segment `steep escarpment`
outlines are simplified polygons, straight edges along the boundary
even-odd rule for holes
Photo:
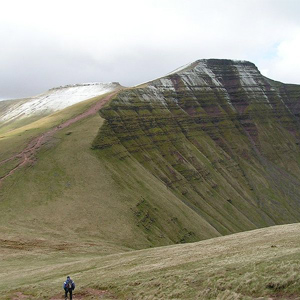
[[[101,110],[100,115],[106,120],[92,144],[100,159],[110,160],[112,164],[129,165],[133,161],[165,185],[187,210],[191,210],[220,234],[226,234],[265,226],[300,221],[300,150],[299,146],[300,128],[299,118],[300,108],[300,86],[278,83],[262,76],[253,63],[243,61],[219,60],[212,59],[197,61],[183,69],[138,87],[121,91],[109,106]],[[127,176],[120,171],[118,180],[122,181],[122,176]],[[157,214],[153,211],[153,219]],[[129,167],[126,172],[131,172]]]

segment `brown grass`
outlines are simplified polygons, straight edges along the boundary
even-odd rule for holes
[[[106,297],[113,297],[120,299],[295,299],[300,296],[300,274],[299,269],[300,247],[299,224],[292,224],[251,231],[208,240],[196,243],[172,246],[101,256],[89,249],[54,251],[39,245],[32,251],[13,249],[7,254],[1,250],[0,299],[8,299],[9,295],[14,295],[18,292],[32,299],[49,299],[49,294],[56,298],[61,289],[61,285],[66,275],[70,274],[77,284],[76,294],[85,299],[94,299],[96,291]]]

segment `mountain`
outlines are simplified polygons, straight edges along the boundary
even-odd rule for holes
[[[0,128],[9,123],[20,123],[21,120],[23,125],[29,123],[40,118],[48,115],[56,111],[58,111],[77,103],[90,98],[111,92],[120,88],[121,88],[120,84],[116,82],[112,82],[110,83],[91,83],[68,85],[50,89],[46,92],[30,98],[2,101],[0,103]]]
[[[197,61],[164,77],[134,88],[122,91],[107,107],[99,112],[105,121],[93,143],[93,148],[97,150],[100,158],[111,159],[115,165],[136,162],[167,187],[178,200],[189,210],[193,210],[199,218],[206,221],[210,228],[216,230],[220,235],[272,225],[300,221],[300,215],[299,120],[300,86],[279,83],[262,76],[254,64],[246,61],[239,61],[210,59]],[[197,237],[197,233],[189,232],[187,240]]]
[[[118,249],[133,249],[189,242],[272,225],[296,222],[300,221],[299,110],[300,86],[280,83],[262,76],[254,64],[244,61],[207,59],[194,62],[176,70],[166,76],[132,88],[121,88],[108,96],[99,96],[55,112],[16,129],[2,130],[0,141],[1,156],[0,225],[7,234],[13,230],[16,236],[24,236],[24,230],[28,230],[34,235],[42,235],[49,238],[64,239],[64,234],[68,231],[68,238],[84,241],[91,240],[115,245]],[[100,116],[96,114],[97,103],[101,104]]]
[[[285,84],[264,77],[253,63],[245,61],[207,59],[188,64],[162,77],[135,87],[125,88],[118,84],[88,85],[55,89],[37,97],[0,102],[2,121],[0,125],[0,253],[2,270],[0,288],[0,299],[59,299],[57,288],[66,275],[72,274],[79,283],[78,296],[88,300],[98,296],[103,298],[162,299],[260,299],[256,297],[294,298],[299,294],[297,264],[299,260],[297,224],[260,228],[300,221],[300,119],[300,85]]]

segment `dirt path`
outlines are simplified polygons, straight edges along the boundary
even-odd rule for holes
[[[116,299],[113,294],[106,290],[98,290],[91,288],[87,288],[80,292],[76,292],[75,290],[73,297],[74,300],[85,299],[89,296],[89,299]],[[16,292],[13,297],[12,300],[22,300],[28,299],[31,297],[26,295],[21,292]],[[64,291],[50,298],[50,300],[60,300],[65,299],[64,295]]]
[[[37,137],[30,141],[23,151],[4,160],[0,162],[0,166],[6,163],[15,159],[19,159],[20,160],[18,164],[6,174],[0,177],[0,186],[4,179],[11,175],[16,171],[26,164],[34,162],[36,153],[41,147],[44,144],[58,131],[63,129],[89,116],[96,114],[111,98],[119,92],[119,90],[110,94],[103,98],[95,104],[91,106],[88,110],[72,118],[49,130]]]
[[[85,298],[94,299],[117,299],[109,291],[105,290],[98,290],[90,288],[86,288],[86,289],[80,292],[74,292],[73,299],[87,299]],[[63,293],[61,293],[49,299],[52,300],[59,300],[64,299]]]

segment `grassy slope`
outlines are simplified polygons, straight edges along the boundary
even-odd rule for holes
[[[298,222],[300,218],[299,202],[300,190],[299,176],[300,172],[299,125],[296,117],[297,107],[292,107],[299,97],[300,91],[299,85],[291,97],[282,93],[282,98],[274,91],[267,93],[271,106],[264,103],[263,90],[256,92],[245,92],[238,84],[231,87],[232,100],[242,112],[232,111],[225,94],[210,89],[186,88],[175,74],[171,79],[176,83],[176,91],[162,88],[159,94],[156,89],[149,87],[139,88],[122,91],[106,108],[101,110],[101,114],[106,120],[93,144],[102,156],[112,160],[116,165],[134,158],[148,171],[162,181],[176,197],[206,220],[222,235],[271,225]],[[283,97],[290,104],[293,114],[288,111],[282,101]],[[238,74],[231,77],[238,81]]]
[[[54,113],[48,116],[39,118],[38,120],[35,119],[39,117],[31,118],[25,118],[19,121],[0,127],[0,160],[3,160],[9,157],[13,154],[20,152],[27,144],[32,138],[49,129],[77,115],[86,110],[93,104],[106,95],[101,95],[101,96],[92,98],[74,105],[63,110]]]
[[[30,253],[24,249],[9,249],[1,244],[1,270],[5,271],[0,277],[0,299],[10,299],[16,291],[29,295],[30,299],[48,299],[52,295],[60,295],[61,284],[67,274],[71,274],[76,282],[78,295],[83,292],[89,287],[108,290],[118,299],[254,299],[258,297],[277,299],[296,299],[300,294],[299,282],[300,278],[299,268],[300,248],[299,224],[277,226],[251,231],[184,245],[177,245],[103,256],[90,252],[85,248],[80,251],[68,251],[60,252],[36,246]],[[93,299],[87,295],[84,299]]]
[[[277,293],[297,293],[298,274],[294,272],[297,262],[297,225],[252,232],[196,244],[131,252],[129,250],[152,246],[164,245],[217,236],[218,232],[193,211],[188,209],[162,182],[143,167],[122,145],[118,146],[118,161],[111,157],[108,150],[100,152],[89,149],[103,121],[98,114],[59,132],[39,153],[37,164],[23,169],[6,179],[0,191],[0,240],[1,270],[0,299],[10,299],[12,281],[17,291],[31,292],[36,299],[49,299],[46,293],[55,294],[61,287],[61,282],[66,273],[73,274],[82,287],[107,288],[120,297],[147,298],[216,298],[218,293],[221,299],[232,299],[234,291],[242,295],[240,299],[245,299],[245,295],[257,295]],[[1,158],[20,150],[29,139],[68,118],[79,113],[97,99],[93,99],[13,131],[5,132],[0,144]],[[284,276],[285,272],[292,272],[290,277]],[[271,247],[278,237],[276,247]],[[103,255],[126,252],[126,254]]]
[[[100,247],[103,243],[106,250],[106,243],[112,243],[116,245],[116,249],[132,248],[137,249],[151,246],[164,245],[181,242],[191,239],[203,239],[219,235],[216,231],[191,210],[185,208],[183,204],[165,187],[163,183],[148,172],[133,159],[115,164],[110,160],[103,157],[97,157],[97,153],[89,148],[103,121],[98,114],[73,125],[57,133],[53,139],[39,151],[37,162],[32,166],[24,167],[4,181],[0,191],[0,223],[3,239],[12,235],[17,239],[34,239],[45,238],[50,242],[87,242],[91,241]],[[64,111],[66,117],[75,114],[83,106],[77,107]],[[49,116],[45,128],[51,127],[54,122],[50,123]],[[62,112],[60,118],[51,116],[56,121],[61,118]],[[14,136],[9,132],[12,142]]]

